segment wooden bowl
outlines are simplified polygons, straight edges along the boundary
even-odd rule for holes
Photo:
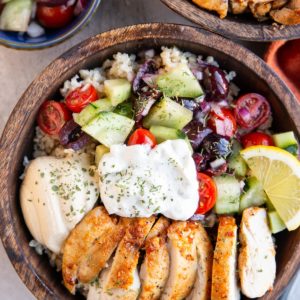
[[[274,130],[293,130],[300,136],[300,108],[295,98],[289,90],[275,74],[262,60],[246,49],[226,39],[208,32],[187,26],[168,24],[146,24],[127,27],[100,34],[85,41],[71,49],[53,62],[37,77],[25,92],[14,109],[6,125],[0,144],[0,228],[2,241],[9,257],[17,272],[30,291],[39,299],[82,299],[81,295],[71,296],[61,283],[61,275],[50,266],[46,256],[39,256],[28,244],[32,238],[25,225],[20,209],[19,198],[20,176],[24,169],[22,164],[24,156],[32,157],[33,137],[36,117],[39,107],[44,100],[53,98],[62,84],[81,69],[99,66],[107,58],[119,51],[132,53],[147,48],[158,48],[163,45],[169,46],[176,45],[181,48],[198,54],[211,55],[227,70],[235,70],[238,75],[236,82],[245,92],[260,92],[268,98],[272,106],[274,114]],[[277,237],[278,246],[277,261],[278,270],[274,290],[266,295],[262,299],[274,300],[281,294],[284,288],[290,281],[300,262],[300,229],[293,232],[284,232]]]
[[[271,67],[284,81],[295,95],[300,102],[300,66],[299,62],[300,52],[300,39],[296,40],[290,41],[278,41],[271,43],[271,44],[265,54],[264,59]],[[295,60],[296,58],[290,53],[292,49],[298,49],[297,62]],[[293,73],[288,69],[288,65],[291,67],[292,64]],[[286,60],[286,55],[288,55],[289,63]],[[283,60],[283,56],[285,56],[285,60]]]
[[[222,35],[229,38],[253,41],[259,41],[263,42],[284,39],[286,40],[300,37],[300,25],[290,26],[272,25],[273,21],[259,22],[249,14],[234,15],[230,14],[224,19],[220,19],[218,15],[214,13],[201,8],[195,4],[190,0],[160,0],[174,11],[195,23],[208,30]]]

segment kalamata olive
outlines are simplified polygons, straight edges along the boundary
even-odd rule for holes
[[[223,174],[227,171],[228,165],[229,164],[225,163],[223,164],[217,168],[212,168],[210,167],[208,168],[203,172],[210,176],[212,177],[213,176],[219,176]]]
[[[139,69],[133,81],[133,85],[132,83],[134,93],[140,93],[143,87],[147,85],[143,79],[143,77],[147,74],[154,74],[157,72],[157,68],[155,62],[152,60],[147,60]]]
[[[231,153],[232,149],[230,141],[225,137],[218,134],[210,133],[212,134],[210,134],[206,136],[201,144],[200,148],[204,150],[206,153],[210,155],[210,160],[215,160],[213,159],[218,158],[222,157],[225,158]]]
[[[193,154],[193,158],[196,166],[197,171],[200,172],[204,171],[207,167],[208,159],[209,161],[207,154],[201,154],[196,152]]]
[[[196,101],[193,99],[183,98],[177,97],[173,99],[173,100],[181,105],[186,108],[192,111],[196,111],[200,107],[200,103]]]
[[[189,139],[194,150],[196,150],[200,145],[205,137],[211,133],[213,131],[209,128],[204,128],[203,124],[197,121],[198,120],[193,120],[184,127],[183,130],[185,132]]]
[[[205,99],[208,101],[220,101],[224,99],[228,96],[229,90],[229,85],[224,72],[220,69],[214,66],[208,65],[210,66],[208,66],[204,68],[203,79],[203,85],[205,89],[206,95]]]
[[[59,135],[60,143],[66,148],[70,148],[76,151],[79,150],[89,143],[91,139],[88,135],[81,130],[81,127],[72,120],[69,120],[61,129],[59,133]]]

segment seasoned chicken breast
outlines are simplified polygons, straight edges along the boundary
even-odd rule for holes
[[[135,300],[137,297],[139,292],[140,284],[137,271],[137,267],[139,256],[139,251],[143,244],[149,232],[155,221],[155,217],[141,218],[125,219],[130,223],[127,226],[125,234],[118,246],[111,266],[103,276],[103,293],[108,297],[113,297],[109,299],[120,299]]]
[[[194,3],[203,8],[208,10],[215,11],[220,15],[220,18],[224,18],[227,16],[228,10],[228,0],[192,0]]]
[[[124,235],[125,231],[125,227],[121,222],[117,225],[114,225],[109,228],[100,236],[95,240],[94,244],[90,247],[85,255],[81,258],[78,270],[78,278],[80,282],[84,283],[88,283],[98,276],[99,273],[103,268],[108,260],[111,256]]]
[[[77,282],[78,269],[82,258],[86,256],[90,248],[92,247],[96,240],[104,236],[109,231],[116,230],[117,226],[117,219],[109,216],[106,210],[102,205],[91,210],[71,232],[66,241],[63,247],[62,272],[64,284],[71,293],[75,294],[75,286]],[[109,258],[109,253],[102,258],[101,264],[97,265],[97,272],[99,272],[101,268]]]
[[[94,282],[90,285],[89,291],[87,296],[87,300],[129,300],[136,299],[138,296],[140,285],[140,281],[137,269],[134,270],[133,275],[133,281],[131,285],[126,290],[120,289],[115,290],[111,292],[103,290],[103,288],[107,283],[108,278],[109,280],[109,275],[111,271],[112,259],[108,264],[107,268],[102,271],[99,280]]]
[[[230,0],[229,2],[231,10],[233,14],[239,14],[244,13],[248,6],[248,4],[249,0]]]
[[[214,252],[213,262],[212,277],[212,285],[211,300],[231,300],[240,299],[240,293],[237,284],[236,268],[237,240],[237,226],[234,217],[226,216],[221,216],[219,219],[219,224],[218,231],[217,240]]]
[[[140,270],[140,277],[142,285],[142,288],[139,296],[139,300],[154,300],[159,299],[167,280],[169,273],[170,262],[169,255],[166,242],[167,234],[167,229],[170,223],[165,217],[160,217],[151,230],[146,240],[145,245],[145,257]]]
[[[257,3],[250,2],[249,7],[254,17],[260,20],[264,20],[262,19],[271,11],[272,7],[272,6],[271,2]]]
[[[188,300],[209,300],[211,293],[211,277],[212,273],[213,253],[213,248],[210,240],[204,228],[199,222],[196,237],[197,241],[196,245],[198,262],[197,269],[197,275],[193,290],[187,299]]]
[[[174,221],[168,229],[168,247],[171,261],[170,266],[170,273],[164,290],[162,295],[161,300],[178,300],[183,299],[188,296],[192,289],[194,284],[197,272],[197,253],[196,249],[197,239],[197,233],[198,227],[196,223],[187,221]]]
[[[270,13],[271,17],[277,22],[284,25],[295,25],[300,24],[300,0],[291,0],[287,5],[281,9],[277,10],[272,10]]]
[[[266,210],[263,208],[254,207],[244,210],[240,228],[240,236],[241,248],[238,261],[239,267],[239,273],[242,293],[249,298],[262,297],[266,292],[272,288],[275,278],[276,272],[275,251],[271,233],[267,221],[267,217]]]

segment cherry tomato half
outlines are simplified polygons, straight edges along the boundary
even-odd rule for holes
[[[271,110],[270,105],[266,98],[259,94],[254,93],[250,93],[244,95],[237,100],[236,106],[234,112],[237,123],[243,128],[250,129],[254,129],[267,122],[271,114]]]
[[[47,134],[51,135],[55,135],[59,133],[60,130],[66,122],[72,118],[70,111],[69,111],[64,103],[59,102],[51,100],[49,101],[45,101],[40,108],[38,114],[37,121],[39,126],[41,130]]]
[[[157,142],[155,136],[148,130],[142,128],[136,129],[129,138],[127,145],[145,144],[149,144],[151,147],[152,148],[156,146]]]
[[[210,210],[211,209],[212,209],[216,201],[217,195],[217,189],[215,184],[212,178],[209,176],[203,173],[199,172],[197,176],[199,183],[199,202],[198,207],[195,213],[196,214],[204,214]]]
[[[208,127],[210,127],[214,132],[223,136],[232,137],[235,133],[237,128],[236,121],[231,111],[227,108],[220,108],[219,112],[212,111],[208,120]]]
[[[74,12],[74,6],[68,6],[62,5],[58,6],[54,6],[38,5],[37,8],[37,18],[40,24],[47,28],[59,28],[63,27],[69,23],[72,20]]]
[[[69,92],[66,97],[65,101],[68,108],[73,112],[78,113],[87,105],[92,102],[96,101],[98,98],[97,92],[93,85],[89,84],[88,86],[79,87]]]
[[[267,134],[259,132],[253,132],[248,134],[247,134],[242,137],[241,140],[243,147],[246,148],[251,146],[260,145],[270,146],[274,146],[274,144],[273,140],[271,136]]]

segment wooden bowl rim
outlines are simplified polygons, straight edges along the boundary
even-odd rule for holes
[[[189,26],[173,24],[150,23],[123,27],[99,34],[84,41],[69,50],[49,64],[31,84],[21,97],[10,116],[2,135],[0,142],[0,158],[6,158],[0,160],[0,214],[1,220],[0,224],[1,238],[5,249],[16,271],[23,282],[34,282],[35,286],[31,284],[28,288],[38,299],[40,295],[54,297],[53,291],[49,289],[46,282],[42,281],[31,264],[24,255],[24,251],[18,240],[18,229],[14,226],[12,210],[10,203],[16,201],[16,197],[10,197],[9,188],[10,165],[14,159],[14,153],[21,149],[24,142],[18,138],[33,111],[28,112],[28,107],[32,107],[43,96],[45,90],[49,90],[49,78],[53,81],[68,71],[71,65],[75,66],[99,52],[114,46],[140,40],[151,40],[155,45],[155,40],[174,40],[174,44],[179,40],[201,44],[225,54],[242,64],[257,74],[258,78],[267,82],[276,95],[284,95],[278,99],[282,104],[286,104],[288,113],[296,125],[298,133],[300,132],[300,123],[295,121],[300,114],[300,107],[292,93],[274,72],[266,65],[264,61],[245,48],[220,36],[208,32],[204,30]],[[298,251],[291,253],[290,264],[285,273],[285,279],[278,278],[278,283],[274,288],[275,295],[279,295],[293,275],[300,262],[300,242],[297,246]],[[61,72],[55,76],[49,77],[57,67]],[[273,300],[265,295],[264,299]]]
[[[215,14],[201,8],[187,0],[160,0],[175,12],[206,29],[232,39],[236,39],[252,41],[263,42],[285,39],[295,39],[300,37],[300,25],[286,26],[281,25],[275,26],[268,24],[264,24],[257,22],[257,24],[248,24],[240,22],[227,18],[221,19]]]

